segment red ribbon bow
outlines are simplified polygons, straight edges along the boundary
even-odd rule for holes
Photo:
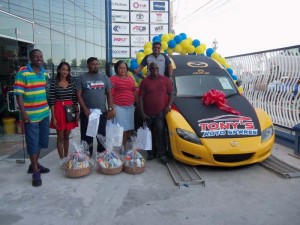
[[[225,95],[223,91],[213,89],[205,93],[202,99],[203,103],[206,105],[216,104],[216,105],[219,109],[233,114],[240,115],[241,115],[241,113],[230,106],[228,104],[225,98]]]

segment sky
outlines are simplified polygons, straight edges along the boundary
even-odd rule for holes
[[[212,47],[212,42],[217,39],[218,45],[217,52],[225,57],[243,54],[292,46],[296,45],[300,45],[300,0],[172,0],[174,5],[174,24],[175,34],[185,33],[189,37],[193,39],[198,39],[201,43],[205,43],[208,47]]]

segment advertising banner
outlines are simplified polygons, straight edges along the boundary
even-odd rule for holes
[[[135,0],[131,0],[130,3],[130,10],[133,11],[149,11],[149,2],[147,1],[141,1]]]
[[[132,35],[131,38],[131,46],[141,46],[143,49],[144,44],[148,42],[149,40],[149,36],[147,35],[143,36],[139,35],[138,36],[136,35]]]
[[[131,22],[132,22],[136,23],[134,22],[141,23],[139,22],[145,23],[149,23],[149,13],[147,12],[131,12]]]
[[[129,12],[127,11],[112,11],[112,22],[129,22]]]
[[[112,34],[129,34],[129,24],[123,23],[112,23]]]
[[[166,24],[151,24],[150,27],[150,32],[151,36],[153,34],[161,34],[168,33],[168,25]]]
[[[149,34],[149,25],[147,24],[130,24],[131,29],[130,27],[131,34]]]
[[[143,47],[131,47],[131,58],[135,58],[137,53],[139,50],[143,50]]]
[[[130,48],[128,47],[112,47],[112,57],[115,58],[129,58],[130,56]]]
[[[129,0],[111,0],[111,6],[114,11],[114,9],[117,10],[129,10]]]
[[[150,4],[150,11],[162,11],[167,12],[168,10],[168,2],[166,1],[151,1]]]
[[[112,35],[112,45],[115,46],[129,46],[130,44],[130,40],[129,35]]]
[[[168,18],[169,14],[164,12],[151,12],[150,15],[150,22],[153,23],[168,23],[169,18],[168,20]]]

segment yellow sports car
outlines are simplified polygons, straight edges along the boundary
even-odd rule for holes
[[[171,112],[166,115],[167,131],[167,144],[169,151],[175,159],[184,163],[192,165],[203,165],[231,167],[245,165],[263,161],[271,154],[275,136],[273,124],[268,114],[260,109],[255,109],[245,97],[238,91],[237,87],[228,73],[218,62],[206,56],[194,55],[182,56],[178,55],[170,56],[173,65],[174,85],[175,96]]]

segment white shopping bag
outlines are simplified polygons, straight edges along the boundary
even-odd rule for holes
[[[112,119],[113,120],[108,120],[106,126],[106,140],[107,144],[113,147],[118,147],[122,146],[123,136],[124,128],[117,123]]]
[[[96,136],[98,132],[98,128],[100,119],[100,115],[102,114],[100,109],[90,109],[91,113],[89,116],[89,119],[87,128],[86,135],[92,137],[96,137]]]
[[[147,151],[152,150],[152,136],[151,131],[145,124],[144,126],[139,128],[137,131],[137,147],[141,148],[139,149],[145,150]]]

